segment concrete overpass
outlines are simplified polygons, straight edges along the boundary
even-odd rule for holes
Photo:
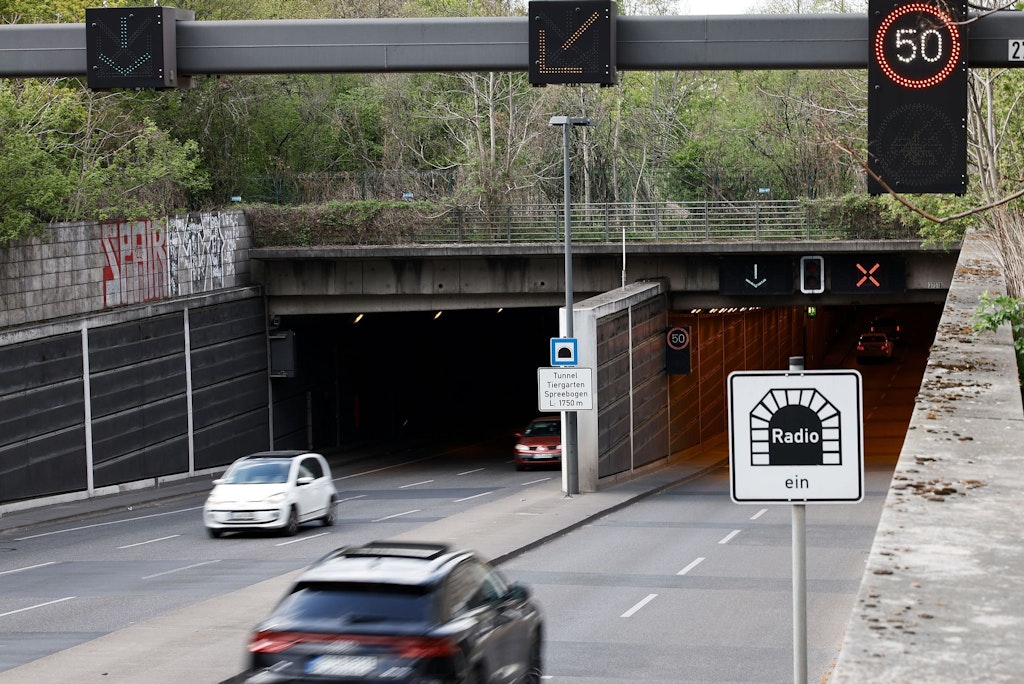
[[[735,306],[783,307],[788,306],[941,302],[950,284],[958,253],[958,245],[948,249],[924,244],[921,240],[830,240],[824,241],[573,244],[573,273],[575,296],[580,299],[618,288],[625,283],[658,279],[667,283],[670,310]],[[559,242],[506,245],[450,244],[442,245],[261,248],[251,249],[253,279],[264,286],[271,316],[504,307],[558,306],[565,301],[564,248]],[[826,291],[819,295],[801,295],[796,277],[800,255],[823,255],[826,267]],[[901,279],[881,288],[866,280],[859,289],[841,276],[843,268],[858,276],[857,264],[864,260],[867,269],[880,260],[893,265]],[[746,282],[758,262],[762,265],[756,282],[769,275],[768,264],[781,265],[782,271],[759,289]]]

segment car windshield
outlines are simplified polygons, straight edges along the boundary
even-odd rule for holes
[[[328,630],[350,628],[354,625],[388,622],[411,622],[424,623],[431,617],[431,596],[424,587],[370,583],[324,583],[305,584],[283,599],[270,619],[285,628],[318,629]]]
[[[262,460],[244,461],[233,466],[228,470],[223,479],[223,483],[228,484],[284,483],[288,481],[288,476],[291,464],[290,460]]]
[[[535,421],[528,426],[524,433],[525,436],[547,436],[560,435],[561,427],[559,421]]]

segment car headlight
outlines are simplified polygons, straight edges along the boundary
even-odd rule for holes
[[[265,498],[264,502],[273,505],[277,505],[283,503],[287,498],[287,494],[284,492],[280,492],[269,496]]]
[[[520,444],[516,444],[515,446],[515,450],[521,452],[526,452],[530,451],[530,447]]]
[[[210,495],[206,501],[207,505],[222,505],[235,503],[233,499],[227,497],[215,495]]]

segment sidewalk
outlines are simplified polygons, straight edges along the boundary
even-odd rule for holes
[[[118,631],[0,674],[0,682],[139,684],[230,683],[243,668],[248,629],[264,616],[300,570],[263,582]],[[725,441],[679,454],[669,466],[599,492],[566,497],[555,479],[399,535],[393,539],[443,541],[458,547],[473,548],[497,564],[633,502],[710,471],[728,462]],[[13,512],[0,516],[0,533],[44,522],[81,519],[122,508],[136,507],[209,490],[211,475],[148,489]]]

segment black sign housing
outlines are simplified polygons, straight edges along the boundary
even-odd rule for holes
[[[135,88],[162,89],[191,86],[190,77],[180,78],[177,71],[176,50],[176,19],[194,19],[194,12],[170,7],[86,8],[86,38],[87,84],[90,89]]]
[[[868,167],[884,184],[868,174],[868,192],[875,195],[887,193],[885,185],[899,193],[965,193],[967,180],[967,24],[963,21],[967,14],[966,2],[869,0],[868,121]]]
[[[616,32],[617,4],[609,0],[587,0],[579,2],[567,2],[563,0],[536,0],[530,2],[528,10],[529,52],[529,80],[532,85],[590,83],[613,86],[618,81],[616,66]]]

